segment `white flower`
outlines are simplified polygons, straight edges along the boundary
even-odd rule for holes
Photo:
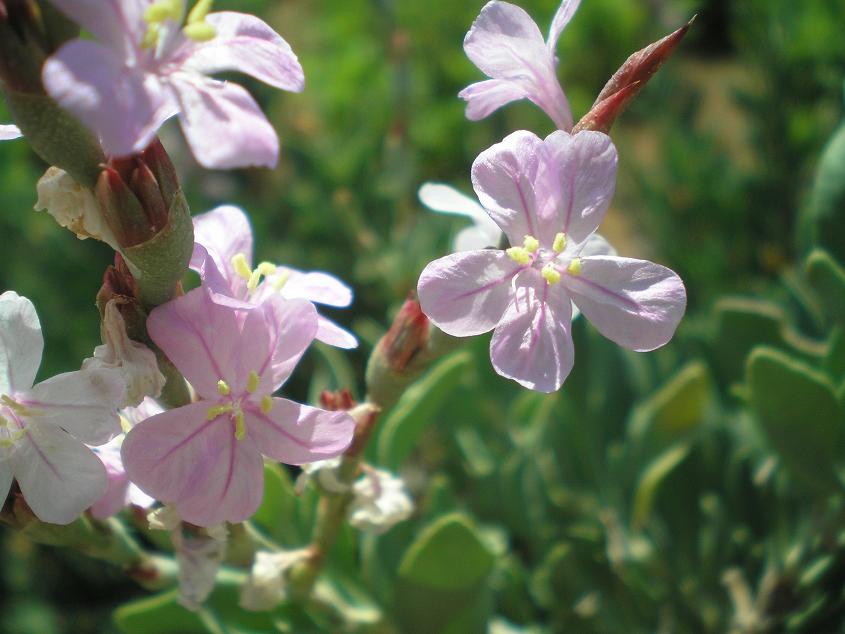
[[[126,388],[126,396],[120,407],[138,407],[145,397],[157,398],[161,393],[166,379],[159,370],[155,354],[143,344],[130,340],[126,332],[125,323],[117,306],[117,300],[112,299],[106,305],[102,328],[104,344],[95,348],[93,357],[85,360],[82,365],[83,370],[99,368],[118,370]]]
[[[302,465],[302,472],[297,479],[295,487],[296,493],[301,495],[309,481],[314,480],[320,488],[329,493],[340,494],[346,493],[350,489],[350,485],[341,481],[338,477],[338,469],[341,463],[341,457],[328,459]]]
[[[50,167],[37,183],[38,198],[34,208],[37,212],[46,210],[56,220],[59,225],[73,231],[79,239],[93,238],[105,242],[118,252],[119,246],[115,237],[102,214],[99,203],[91,190],[78,184],[68,173],[56,167]]]
[[[309,553],[308,549],[292,550],[273,553],[261,551],[256,553],[254,562],[248,579],[241,589],[240,606],[246,610],[263,611],[272,609],[286,598],[286,575],[289,569],[297,563],[306,559]]]
[[[106,471],[102,463],[84,443],[98,445],[107,442],[120,431],[116,409],[125,389],[112,373],[95,370],[72,372],[58,375],[32,386],[44,351],[39,319],[31,302],[11,291],[0,294],[0,499],[6,499],[13,478],[17,480],[26,501],[36,516],[43,521],[58,524],[69,524],[103,495],[107,485]]]
[[[408,518],[413,513],[413,503],[402,480],[387,471],[371,469],[353,485],[354,496],[349,509],[349,522],[358,529],[379,534],[385,532],[397,523]]]
[[[462,216],[470,218],[474,224],[461,230],[454,240],[453,247],[456,252],[474,250],[489,247],[498,247],[502,236],[502,231],[490,217],[480,204],[449,185],[428,182],[422,185],[419,190],[418,195],[421,202],[427,207],[435,212]]]

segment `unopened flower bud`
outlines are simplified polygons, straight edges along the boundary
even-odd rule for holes
[[[352,409],[356,404],[351,392],[348,388],[344,388],[337,391],[324,390],[320,393],[320,401],[322,408],[331,411],[347,411]]]
[[[646,84],[662,65],[672,54],[695,20],[694,16],[688,23],[667,36],[630,55],[607,83],[598,96],[591,109],[572,129],[573,134],[582,130],[593,130],[607,132],[615,120],[633,98]]]

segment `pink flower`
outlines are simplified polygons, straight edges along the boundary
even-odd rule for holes
[[[139,152],[148,146],[162,124],[176,113],[197,161],[205,167],[222,169],[255,165],[273,167],[277,162],[279,146],[276,133],[250,94],[238,84],[214,80],[206,75],[224,71],[242,71],[276,88],[298,92],[304,88],[303,71],[289,45],[263,21],[251,15],[232,12],[206,13],[210,2],[200,2],[188,15],[184,29],[185,0],[52,0],[54,5],[93,34],[98,41],[78,39],[65,44],[43,67],[44,87],[53,98],[99,135],[105,152],[118,158]]]
[[[559,128],[567,131],[572,128],[573,122],[570,106],[557,78],[555,49],[560,35],[580,4],[580,0],[563,0],[552,22],[547,42],[543,37],[537,25],[523,9],[510,3],[494,0],[485,4],[464,40],[464,50],[472,62],[491,79],[467,86],[458,96],[467,101],[466,116],[471,120],[483,119],[502,106],[516,100],[527,98],[545,111]]]
[[[14,125],[8,125],[0,124],[0,141],[17,139],[21,137],[22,135],[19,129]]]
[[[196,244],[190,267],[200,274],[204,285],[216,293],[249,305],[258,305],[268,297],[278,295],[286,299],[302,298],[312,302],[337,307],[350,306],[352,299],[352,290],[335,277],[322,272],[303,272],[289,267],[262,262],[253,270],[253,235],[248,218],[242,210],[231,206],[222,206],[193,218]],[[346,349],[358,347],[357,339],[350,333],[319,314],[316,339],[330,345]]]
[[[92,516],[99,519],[111,517],[129,505],[148,508],[156,501],[130,482],[121,457],[121,448],[125,435],[121,434],[104,445],[91,448],[105,466],[108,479],[108,488],[100,499],[90,508]],[[158,403],[150,398],[146,398],[136,407],[127,407],[121,411],[121,423],[126,432],[143,420],[164,411]]]
[[[146,419],[128,433],[122,449],[123,461],[131,480],[150,496],[172,505],[185,521],[201,526],[245,520],[253,514],[261,501],[263,490],[263,456],[289,464],[301,464],[340,455],[351,440],[355,423],[346,412],[329,412],[271,396],[283,384],[314,337],[317,328],[315,307],[305,300],[285,300],[274,294],[257,307],[230,307],[215,302],[209,290],[201,287],[152,311],[147,323],[150,336],[195,388],[199,401]]]
[[[608,135],[584,131],[573,136],[559,130],[544,140],[521,130],[480,154],[471,169],[474,188],[483,206],[514,246],[506,250],[488,249],[453,254],[430,263],[422,272],[417,289],[422,309],[437,326],[453,336],[473,336],[495,329],[491,343],[491,360],[498,373],[536,391],[550,392],[559,389],[572,367],[574,355],[570,326],[573,302],[603,335],[631,351],[649,351],[669,342],[685,310],[687,292],[676,273],[655,263],[614,256],[608,243],[594,233],[604,217],[615,189],[617,153]]]
[[[117,404],[123,398],[124,386],[119,377],[111,370],[88,370],[60,374],[33,386],[43,351],[43,339],[39,321],[31,301],[10,291],[0,294],[0,499],[6,500],[13,478],[17,480],[26,502],[41,521],[57,524],[69,524],[103,494],[107,486],[105,469],[93,452],[82,443],[103,444],[119,433]]]

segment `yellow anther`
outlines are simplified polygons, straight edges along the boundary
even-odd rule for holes
[[[290,270],[282,270],[275,278],[272,283],[273,288],[277,291],[281,290],[290,278]]]
[[[220,416],[226,414],[233,412],[235,408],[230,404],[225,405],[221,405],[215,406],[209,408],[207,414],[207,420],[211,421]]]
[[[252,274],[249,264],[244,253],[239,253],[232,257],[231,262],[232,265],[236,274],[245,280],[249,280]]]
[[[257,391],[260,382],[260,378],[257,372],[253,370],[249,373],[247,384],[247,390],[249,393],[253,393]]]
[[[573,258],[570,262],[567,268],[568,272],[573,275],[577,275],[581,274],[582,270],[582,264],[580,258]]]
[[[521,265],[526,265],[530,263],[531,259],[531,253],[522,247],[511,247],[506,250],[506,254],[514,261]]]
[[[551,285],[557,284],[561,278],[561,274],[556,268],[553,263],[549,262],[542,268],[541,273],[543,278]]]
[[[206,42],[216,38],[217,32],[214,26],[207,22],[193,22],[195,23],[187,24],[183,29],[183,33],[189,38],[198,42]]]
[[[239,441],[244,439],[246,435],[246,429],[245,420],[243,412],[239,410],[235,416],[235,438]]]
[[[218,393],[222,396],[226,396],[230,394],[231,389],[227,382],[221,379],[217,383],[217,389]]]
[[[269,414],[273,406],[272,396],[266,394],[262,399],[260,405],[260,410],[264,415]]]
[[[168,19],[179,21],[181,18],[181,4],[179,0],[159,0],[147,8],[144,13],[144,20],[150,24],[158,24]]]
[[[191,24],[199,22],[204,22],[213,5],[213,0],[199,0],[189,13],[187,19],[187,23]]]
[[[555,235],[553,243],[553,249],[555,253],[560,253],[564,250],[566,246],[567,240],[565,233],[560,232]]]
[[[132,425],[128,419],[124,415],[119,415],[119,420],[121,428],[124,433],[128,433],[132,429]]]
[[[255,270],[261,275],[266,277],[275,274],[277,269],[276,265],[269,262],[263,261],[257,266]]]
[[[540,244],[538,240],[532,236],[526,235],[524,238],[523,247],[528,253],[532,253],[536,252]]]

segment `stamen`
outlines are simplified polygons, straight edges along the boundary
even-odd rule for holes
[[[252,272],[249,266],[246,256],[242,253],[238,253],[231,259],[231,263],[237,275],[245,280],[249,280],[252,274]]]
[[[269,414],[272,409],[273,405],[272,397],[269,395],[265,395],[262,399],[260,405],[260,410],[264,415]]]
[[[220,405],[214,406],[209,408],[207,414],[207,420],[211,421],[220,416],[224,414],[230,413],[234,411],[234,406],[230,404],[226,404],[224,405]]]
[[[523,247],[528,253],[532,253],[536,252],[539,247],[539,241],[532,236],[526,235],[524,238]]]
[[[283,270],[276,275],[276,279],[272,283],[273,288],[277,291],[281,290],[290,278],[290,270]]]
[[[119,415],[119,420],[121,428],[124,433],[128,433],[132,428],[130,421],[123,415]]]
[[[246,431],[245,420],[244,415],[242,411],[238,410],[235,416],[235,438],[239,441],[244,439],[246,435]]]
[[[553,249],[555,253],[561,253],[565,249],[567,241],[566,234],[562,232],[558,232],[555,236],[553,244]]]
[[[213,6],[213,0],[199,0],[189,13],[187,19],[187,24],[192,24],[198,22],[203,22]]]
[[[256,268],[250,275],[247,282],[247,287],[249,291],[254,291],[257,287],[260,281],[261,273]]]
[[[561,277],[560,273],[551,261],[542,268],[541,272],[542,276],[550,285],[554,285],[560,282]]]
[[[189,38],[198,42],[206,42],[214,39],[217,34],[215,27],[211,24],[205,21],[188,24],[183,28],[183,33]]]
[[[582,271],[582,264],[580,258],[573,258],[570,262],[567,268],[568,272],[573,275],[580,275]]]
[[[168,19],[179,21],[181,18],[181,6],[179,0],[159,0],[147,8],[144,13],[144,20],[149,24],[158,24]]]
[[[250,373],[248,377],[247,390],[250,394],[256,392],[259,386],[260,382],[260,378],[257,372],[253,370]]]
[[[15,445],[20,439],[24,437],[27,433],[25,429],[22,429],[11,432],[9,438],[4,438],[0,439],[0,447],[9,448]]]
[[[230,386],[221,378],[217,383],[217,389],[218,393],[222,396],[226,396],[230,394],[231,390]]]
[[[506,250],[506,254],[514,261],[521,265],[528,265],[531,261],[531,253],[522,247],[511,247]]]
[[[7,395],[3,394],[0,400],[3,404],[8,407],[22,416],[33,416],[34,412],[25,406],[17,402]]]
[[[160,36],[161,28],[159,23],[154,23],[149,25],[142,41],[141,48],[146,49],[151,49],[157,46]]]

